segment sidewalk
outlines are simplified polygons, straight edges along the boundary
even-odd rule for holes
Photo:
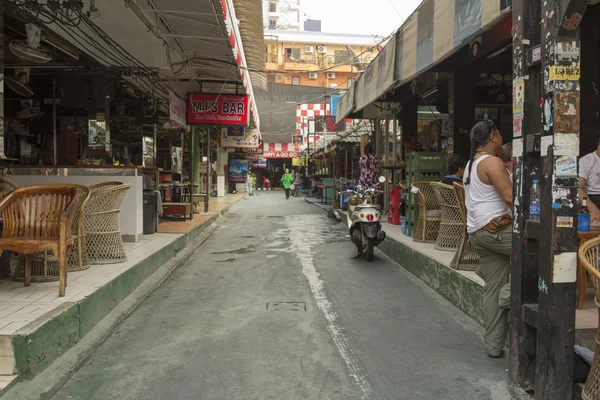
[[[138,243],[123,243],[129,261],[124,263],[103,265],[92,265],[88,270],[68,273],[68,285],[65,297],[58,297],[58,282],[34,283],[29,287],[24,287],[23,283],[10,280],[0,280],[0,390],[10,386],[18,376],[29,380],[41,372],[84,337],[115,307],[156,271],[192,242],[224,212],[244,196],[227,196],[219,201],[213,201],[209,214],[195,215],[194,221],[161,223],[160,225],[173,224],[170,229],[168,225],[165,230],[180,231],[176,233],[160,233],[145,236]],[[176,224],[184,225],[179,229],[175,229]]]

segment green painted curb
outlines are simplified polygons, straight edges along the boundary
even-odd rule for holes
[[[65,303],[56,309],[46,314],[44,319],[39,322],[34,321],[15,333],[12,338],[15,361],[15,371],[21,378],[32,379],[45,369],[86,335],[124,299],[157,270],[198,237],[207,228],[228,211],[231,206],[235,205],[237,201],[230,204],[223,210],[189,232],[137,264],[89,296],[77,303]]]
[[[379,249],[394,261],[419,278],[447,300],[478,323],[483,326],[483,311],[482,307],[483,293],[483,287],[475,282],[454,270],[422,253],[388,237],[379,245]]]

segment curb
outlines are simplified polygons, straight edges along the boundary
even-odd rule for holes
[[[58,391],[79,368],[87,361],[98,347],[109,337],[113,330],[139,306],[143,300],[155,290],[175,269],[189,258],[197,248],[203,244],[217,227],[215,223],[228,213],[229,209],[246,197],[242,197],[221,211],[156,253],[136,265],[79,303],[66,303],[61,307],[51,312],[55,317],[41,322],[33,322],[17,332],[13,339],[13,345],[17,367],[20,372],[18,382],[8,387],[0,393],[2,399],[28,400],[49,398]]]

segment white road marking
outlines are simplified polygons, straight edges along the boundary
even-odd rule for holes
[[[327,233],[323,231],[324,225],[324,217],[316,215],[304,215],[300,216],[286,217],[286,223],[290,230],[288,235],[291,240],[291,250],[299,260],[302,266],[302,271],[309,283],[313,297],[317,306],[326,318],[327,328],[336,347],[350,372],[350,375],[363,394],[362,399],[369,400],[374,399],[374,391],[365,373],[356,356],[355,352],[344,333],[343,328],[338,321],[338,316],[326,295],[324,287],[324,283],[314,265],[312,249],[316,246],[324,244]]]

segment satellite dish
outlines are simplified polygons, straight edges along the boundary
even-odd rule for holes
[[[24,97],[29,97],[33,96],[33,91],[28,85],[29,78],[27,70],[17,70],[15,73],[16,77],[15,78],[8,76],[5,77],[5,82],[8,87],[15,92],[20,95]]]
[[[26,25],[27,41],[19,40],[12,40],[9,44],[10,50],[18,57],[23,60],[39,64],[47,63],[52,60],[52,53],[46,48],[40,46],[41,32],[41,28],[29,23],[24,25]]]
[[[39,107],[39,104],[34,104],[32,100],[28,99],[21,101],[21,105],[22,109],[17,113],[16,118],[24,120],[32,120],[40,117],[44,115],[44,111]]]

